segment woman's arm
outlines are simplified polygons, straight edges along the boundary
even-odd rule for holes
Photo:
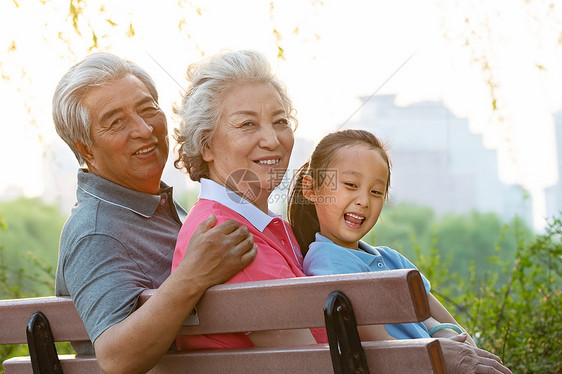
[[[193,236],[183,261],[147,302],[122,321],[105,330],[94,342],[97,359],[103,371],[107,373],[144,373],[154,366],[170,347],[183,322],[208,287],[225,281],[251,263],[256,254],[256,248],[253,244],[253,237],[249,235],[247,229],[233,220],[214,227],[216,220],[213,216],[201,224]]]

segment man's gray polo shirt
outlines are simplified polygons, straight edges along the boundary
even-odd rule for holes
[[[95,175],[79,169],[78,176],[77,201],[62,231],[59,250],[59,258],[56,279],[56,295],[71,295],[92,342],[106,329],[126,318],[135,308],[138,296],[143,290],[158,288],[169,275],[177,236],[187,213],[173,200],[172,189],[161,182],[161,195],[151,195],[128,189]]]

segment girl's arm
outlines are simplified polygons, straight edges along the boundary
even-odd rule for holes
[[[463,331],[467,333],[466,343],[476,347],[476,345],[468,332],[462,327],[439,301],[430,293],[428,293],[428,298],[430,309],[431,317],[422,323],[427,327],[428,331],[435,326],[441,323],[451,323],[459,327]],[[444,337],[449,338],[458,335],[457,333],[451,330],[447,329],[443,329],[435,333],[432,337]]]
[[[277,330],[253,332],[248,335],[252,343],[256,347],[288,346],[303,345],[308,345],[317,343],[310,330],[306,329],[292,329],[288,330]]]
[[[423,322],[427,329],[430,330],[434,327],[442,323],[451,323],[457,325],[462,331],[467,332],[456,321],[452,316],[434,296],[429,292],[428,298],[430,309],[431,317],[424,321]],[[388,333],[384,325],[371,325],[367,326],[358,326],[357,328],[362,341],[364,341],[397,340]],[[447,329],[443,329],[435,333],[432,337],[439,338],[452,338],[459,335],[457,332]],[[466,343],[476,347],[474,342],[468,333],[466,333]]]
[[[398,340],[390,335],[387,331],[384,325],[365,325],[363,326],[357,326],[357,329],[360,336],[361,341],[370,341],[391,340]]]

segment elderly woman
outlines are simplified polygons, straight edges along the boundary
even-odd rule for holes
[[[200,199],[195,203],[179,233],[172,269],[178,266],[185,254],[186,246],[198,225],[213,214],[219,223],[233,219],[247,227],[258,248],[257,255],[252,264],[229,280],[234,283],[305,276],[302,270],[302,256],[289,224],[268,209],[268,199],[272,191],[279,185],[288,166],[294,142],[293,132],[297,122],[293,115],[294,109],[284,88],[271,72],[267,60],[259,53],[248,51],[239,51],[215,56],[208,60],[190,67],[187,72],[190,86],[184,96],[182,104],[175,112],[181,116],[180,130],[175,132],[179,150],[176,167],[186,169],[191,179],[201,183]],[[256,345],[316,343],[308,329],[303,331],[265,332],[246,334],[224,334],[208,336],[178,337],[177,344],[179,349],[243,347]],[[320,341],[325,342],[323,331],[313,331]]]

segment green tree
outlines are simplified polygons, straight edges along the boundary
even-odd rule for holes
[[[395,206],[392,205],[384,209],[378,222],[368,235],[365,240],[371,244],[388,246],[399,251],[406,257],[411,259],[415,258],[414,248],[421,247],[427,248],[431,241],[431,236],[432,226],[435,220],[435,215],[432,208],[403,203]]]
[[[525,240],[530,241],[533,236],[532,230],[517,218],[509,222],[503,222],[495,213],[482,213],[474,211],[468,214],[449,214],[437,219],[432,209],[408,204],[398,204],[384,209],[379,221],[371,232],[366,236],[365,241],[375,245],[385,245],[397,250],[417,265],[420,256],[433,256],[438,255],[441,260],[446,260],[441,265],[448,274],[458,274],[460,278],[467,279],[471,276],[476,276],[480,280],[484,279],[493,266],[491,260],[504,261],[506,265],[512,266],[514,262],[518,244],[516,240],[516,232]],[[498,280],[504,283],[508,280],[503,274]],[[451,278],[451,282],[457,282]]]
[[[470,276],[472,270],[477,278],[481,279],[492,267],[490,259],[497,257],[497,259],[512,264],[515,259],[518,244],[515,239],[517,232],[525,241],[532,238],[532,231],[516,218],[510,222],[504,223],[494,213],[482,213],[474,211],[467,215],[446,215],[434,227],[433,232],[435,236],[435,248],[442,258],[450,260],[453,266],[450,270],[465,278]]]

